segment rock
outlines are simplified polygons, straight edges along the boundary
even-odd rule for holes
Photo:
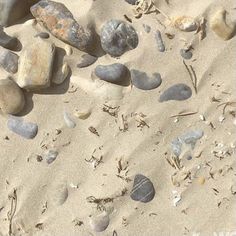
[[[30,8],[33,4],[37,3],[38,0],[0,0],[0,13],[1,11],[0,18],[0,25],[6,27],[14,24],[19,20],[30,14]]]
[[[116,84],[120,84],[123,81],[129,76],[129,72],[128,68],[124,65],[119,63],[113,63],[115,64],[107,65],[98,65],[95,69],[95,75],[102,80],[112,83]]]
[[[184,59],[188,60],[191,59],[193,54],[192,53],[190,50],[182,49],[180,50],[180,54]]]
[[[82,55],[82,61],[78,64],[77,65],[78,68],[82,68],[87,67],[93,64],[97,61],[98,58],[89,54],[86,54]]]
[[[201,130],[194,130],[186,133],[172,141],[171,145],[173,153],[178,157],[181,153],[181,149],[183,144],[189,145],[191,148],[192,149],[194,148],[197,141],[198,140],[204,135],[204,132]]]
[[[179,17],[173,18],[172,20],[172,24],[178,29],[182,31],[190,32],[192,31],[196,31],[199,25],[197,21],[192,17],[186,16],[181,16]]]
[[[170,87],[162,93],[159,99],[160,102],[163,102],[171,100],[175,100],[180,101],[185,100],[191,97],[192,93],[192,91],[190,87],[184,84],[176,84]]]
[[[101,43],[103,50],[112,56],[116,57],[120,56],[124,53],[129,50],[131,50],[137,47],[139,40],[138,41],[138,36],[134,28],[130,25],[125,22],[118,20],[111,20],[107,22],[106,22],[102,28],[101,33]]]
[[[43,39],[47,39],[51,36],[46,32],[41,32],[37,34],[33,37],[39,37]]]
[[[159,73],[153,73],[151,78],[144,72],[137,70],[132,69],[131,72],[131,76],[132,84],[136,87],[143,90],[151,90],[156,88],[160,86],[162,82],[162,81],[161,77]]]
[[[1,46],[7,49],[12,50],[16,50],[18,46],[18,42],[19,42],[17,38],[13,37],[10,36],[5,33],[2,26],[0,26],[0,46]]]
[[[59,153],[57,151],[53,150],[47,150],[44,154],[47,164],[50,164],[55,161]]]
[[[96,232],[100,232],[105,231],[109,224],[110,219],[109,221],[109,215],[105,212],[104,212],[99,215],[95,216],[91,216],[90,219],[90,225],[92,229]]]
[[[17,72],[18,70],[18,62],[19,56],[16,54],[4,48],[0,47],[0,65],[8,72],[13,74]]]
[[[76,124],[72,119],[68,113],[66,112],[64,112],[63,115],[66,126],[70,128],[75,128]]]
[[[143,27],[146,33],[150,33],[151,29],[151,27],[149,25],[143,24]]]
[[[55,46],[52,44],[40,38],[35,38],[35,40],[29,45],[23,49],[19,64],[19,70],[18,75],[16,79],[17,84],[22,88],[29,90],[35,90],[43,88],[46,88],[50,86],[50,81],[51,77],[52,67],[54,59]]]
[[[157,42],[158,49],[160,52],[164,52],[165,50],[165,46],[162,39],[161,33],[158,29],[155,34],[156,44]]]
[[[69,75],[70,71],[70,69],[69,65],[65,62],[62,67],[56,67],[55,72],[53,72],[52,78],[52,82],[55,84],[61,84],[66,80]]]
[[[135,5],[136,2],[138,2],[138,0],[125,0],[126,2],[130,4]]]
[[[152,182],[148,178],[141,174],[137,174],[135,177],[132,190],[130,196],[134,201],[139,201],[145,203],[149,202],[150,201],[154,198],[155,194],[155,190]]]
[[[90,50],[94,43],[94,38],[92,32],[89,30],[84,28],[76,22],[71,12],[67,9],[65,5],[61,3],[48,0],[42,0],[38,3],[31,7],[31,12],[38,22],[41,24],[56,37],[66,43],[79,49],[79,50],[86,51]]]
[[[27,139],[32,139],[36,136],[38,131],[38,127],[37,124],[29,122],[24,122],[22,118],[17,117],[13,116],[10,116],[7,123],[8,128],[13,132]]]
[[[5,79],[1,79],[0,82],[0,109],[3,113],[8,114],[16,114],[22,111],[24,107],[25,103],[25,98],[23,93],[16,83],[9,78]]]

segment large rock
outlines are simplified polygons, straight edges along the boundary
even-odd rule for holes
[[[36,38],[34,42],[23,49],[23,51],[19,61],[19,68],[18,75],[16,79],[17,84],[22,88],[29,90],[35,90],[43,88],[46,88],[50,86],[51,75],[54,57],[55,48],[54,44],[47,42],[40,38]]]
[[[11,78],[8,78],[0,80],[0,109],[3,113],[8,114],[16,114],[20,112],[24,107],[25,103],[25,99],[24,95],[22,91],[15,82],[10,79]]]
[[[1,46],[8,49],[12,50],[16,50],[18,45],[18,39],[14,37],[12,37],[6,34],[4,31],[2,26],[0,26],[0,46]]]
[[[17,72],[18,68],[18,62],[19,56],[16,54],[4,48],[0,47],[0,65],[8,72],[13,74]]]
[[[0,0],[0,25],[5,26],[9,26],[14,24],[20,19],[26,16],[30,13],[30,7],[34,4],[38,2],[38,0]]]
[[[92,32],[89,30],[84,28],[76,22],[71,12],[66,8],[64,4],[48,0],[41,0],[40,2],[31,7],[31,12],[38,22],[40,23],[56,37],[61,40],[83,51],[89,51],[93,45],[92,45],[94,41]]]

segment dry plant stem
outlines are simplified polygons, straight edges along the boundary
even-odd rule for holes
[[[176,115],[172,115],[171,118],[179,117],[193,115],[199,113],[197,112],[190,112],[188,113],[184,113],[180,114],[182,113]]]
[[[232,101],[233,102],[228,102],[222,103],[217,106],[217,108],[221,106],[225,106],[223,108],[222,114],[225,114],[225,109],[226,111],[227,106],[231,106],[235,104],[236,104],[236,102]]]
[[[190,77],[190,79],[194,88],[195,93],[197,94],[197,79],[196,74],[192,66],[190,64],[190,70],[189,68],[187,64],[186,64],[184,60],[183,59],[183,63]]]
[[[12,236],[13,235],[12,228],[12,224],[13,218],[15,214],[17,206],[17,196],[16,189],[14,189],[13,194],[9,196],[9,200],[11,200],[11,206],[10,210],[7,215],[8,215],[9,225],[9,236]]]

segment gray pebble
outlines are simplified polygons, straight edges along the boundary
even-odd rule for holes
[[[191,97],[192,93],[192,91],[190,87],[184,84],[176,84],[170,87],[162,93],[159,99],[160,102],[163,102],[171,100],[175,100],[180,101],[185,100]]]
[[[185,59],[187,60],[191,59],[193,54],[192,53],[190,50],[181,49],[180,52],[181,56]]]
[[[77,65],[78,68],[82,68],[87,67],[93,64],[97,61],[98,58],[89,54],[86,54],[82,55],[82,61],[78,64]]]
[[[45,154],[44,153],[47,164],[50,164],[55,161],[58,155],[58,152],[53,150],[47,150]]]
[[[155,194],[155,190],[152,182],[148,178],[141,174],[137,174],[135,177],[132,190],[130,196],[134,201],[138,201],[146,203],[150,201],[154,198]]]
[[[13,74],[17,72],[18,70],[18,64],[19,56],[16,54],[4,48],[0,48],[0,65],[8,72]]]
[[[126,2],[130,4],[135,5],[135,3],[139,0],[125,0]]]
[[[51,36],[46,32],[41,32],[37,34],[33,37],[39,37],[43,39],[47,39]]]
[[[95,69],[95,75],[102,80],[112,83],[116,84],[120,84],[123,81],[129,76],[129,72],[128,68],[124,65],[119,63],[113,63],[115,64],[107,65],[98,65]]]
[[[160,52],[164,52],[165,50],[165,46],[162,39],[161,33],[158,29],[155,34],[156,44],[157,42],[158,49]]]
[[[21,118],[13,116],[10,116],[7,122],[7,125],[10,130],[15,133],[27,139],[32,139],[37,135],[38,129],[38,125],[34,123],[28,122],[24,122]]]
[[[138,41],[138,36],[134,28],[130,25],[125,22],[118,20],[111,20],[107,22],[106,22],[102,28],[101,33],[101,43],[103,50],[112,56],[116,57],[120,56],[124,53],[129,50],[131,50],[137,47],[139,40]]]
[[[162,82],[162,81],[161,77],[159,73],[153,73],[151,78],[144,72],[137,70],[133,70],[135,69],[131,70],[131,76],[132,84],[136,87],[143,90],[151,90],[156,88],[160,86]]]
[[[151,27],[149,25],[143,24],[143,27],[146,33],[150,33],[151,29]]]

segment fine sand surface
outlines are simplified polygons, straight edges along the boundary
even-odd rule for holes
[[[7,215],[11,208],[11,196],[16,188],[17,200],[16,211],[12,220],[12,228],[14,235],[51,236],[78,236],[100,235],[109,236],[116,235],[121,236],[192,235],[197,232],[207,236],[217,232],[231,232],[235,230],[235,147],[236,143],[235,128],[235,103],[228,104],[223,115],[224,102],[236,102],[236,62],[235,57],[236,37],[225,41],[215,35],[207,25],[206,36],[201,42],[194,33],[181,32],[170,27],[166,29],[159,22],[165,23],[165,18],[160,14],[143,15],[140,19],[135,19],[132,10],[133,6],[122,0],[60,0],[71,11],[78,22],[93,24],[99,35],[102,26],[108,19],[124,19],[124,13],[133,20],[132,24],[139,36],[139,44],[137,48],[127,52],[119,58],[113,58],[108,55],[101,55],[93,65],[82,69],[76,67],[84,53],[74,48],[73,53],[67,60],[72,72],[70,79],[59,85],[38,93],[27,93],[27,107],[21,115],[25,120],[37,123],[39,127],[38,135],[32,140],[24,139],[9,131],[6,124],[7,117],[0,115],[0,235],[9,235],[9,220]],[[154,90],[143,91],[131,86],[124,87],[95,80],[93,72],[97,65],[111,64],[116,62],[123,63],[130,69],[138,69],[150,73],[159,72],[163,79],[161,86]],[[214,7],[221,5],[227,10],[231,19],[235,19],[236,5],[233,0],[224,1],[208,0],[169,0],[169,6],[165,0],[155,1],[156,5],[169,16],[204,16],[207,21]],[[196,143],[191,160],[183,160],[183,169],[178,171],[169,164],[166,159],[171,157],[171,141],[189,131],[199,129],[204,131],[204,136]],[[89,224],[89,216],[97,213],[96,204],[88,202],[89,195],[98,198],[114,198],[112,202],[105,204],[110,216],[109,228],[100,233],[94,232]],[[154,199],[147,203],[133,201],[130,197],[134,176],[139,173],[148,177],[153,183],[156,193]],[[9,35],[18,37],[24,47],[31,43],[36,32],[46,31],[39,25],[32,25],[32,21],[23,21],[18,24],[4,29]],[[183,101],[170,101],[162,103],[158,101],[160,94],[166,89],[175,83],[184,83],[192,88],[193,94],[190,99]],[[198,82],[196,95],[179,51],[186,42],[193,40],[193,58],[185,62],[194,68]],[[46,149],[56,149],[60,155],[49,166],[45,160],[37,161],[37,155],[42,156]],[[157,49],[154,33],[157,29],[161,30],[166,48],[165,53],[160,53]],[[63,117],[63,111],[70,113],[76,123],[75,129],[66,127]],[[112,116],[103,111],[104,104],[113,107],[119,106],[117,116]],[[60,186],[66,186],[69,196],[63,204],[57,204],[61,197]],[[72,116],[77,111],[82,112],[91,111],[91,115],[84,120]],[[54,42],[56,46],[62,48],[62,56],[65,44],[51,35],[48,40]],[[94,169],[92,163],[86,162],[93,156],[98,159],[102,156],[102,162]],[[125,178],[117,178],[117,167],[120,159],[123,166],[127,168],[119,174]],[[182,197],[175,207],[173,204],[174,190]],[[176,172],[179,177],[179,186],[173,185],[171,178]],[[194,114],[177,118],[172,116],[182,112]],[[143,23],[152,27],[149,34],[144,31]],[[99,137],[87,129],[92,126],[97,130]],[[164,33],[170,33],[175,35],[174,39],[169,39]],[[123,133],[124,119],[129,129]],[[140,119],[144,119],[147,125],[140,126]],[[2,78],[7,73],[1,68]],[[125,187],[128,193],[121,196]]]

